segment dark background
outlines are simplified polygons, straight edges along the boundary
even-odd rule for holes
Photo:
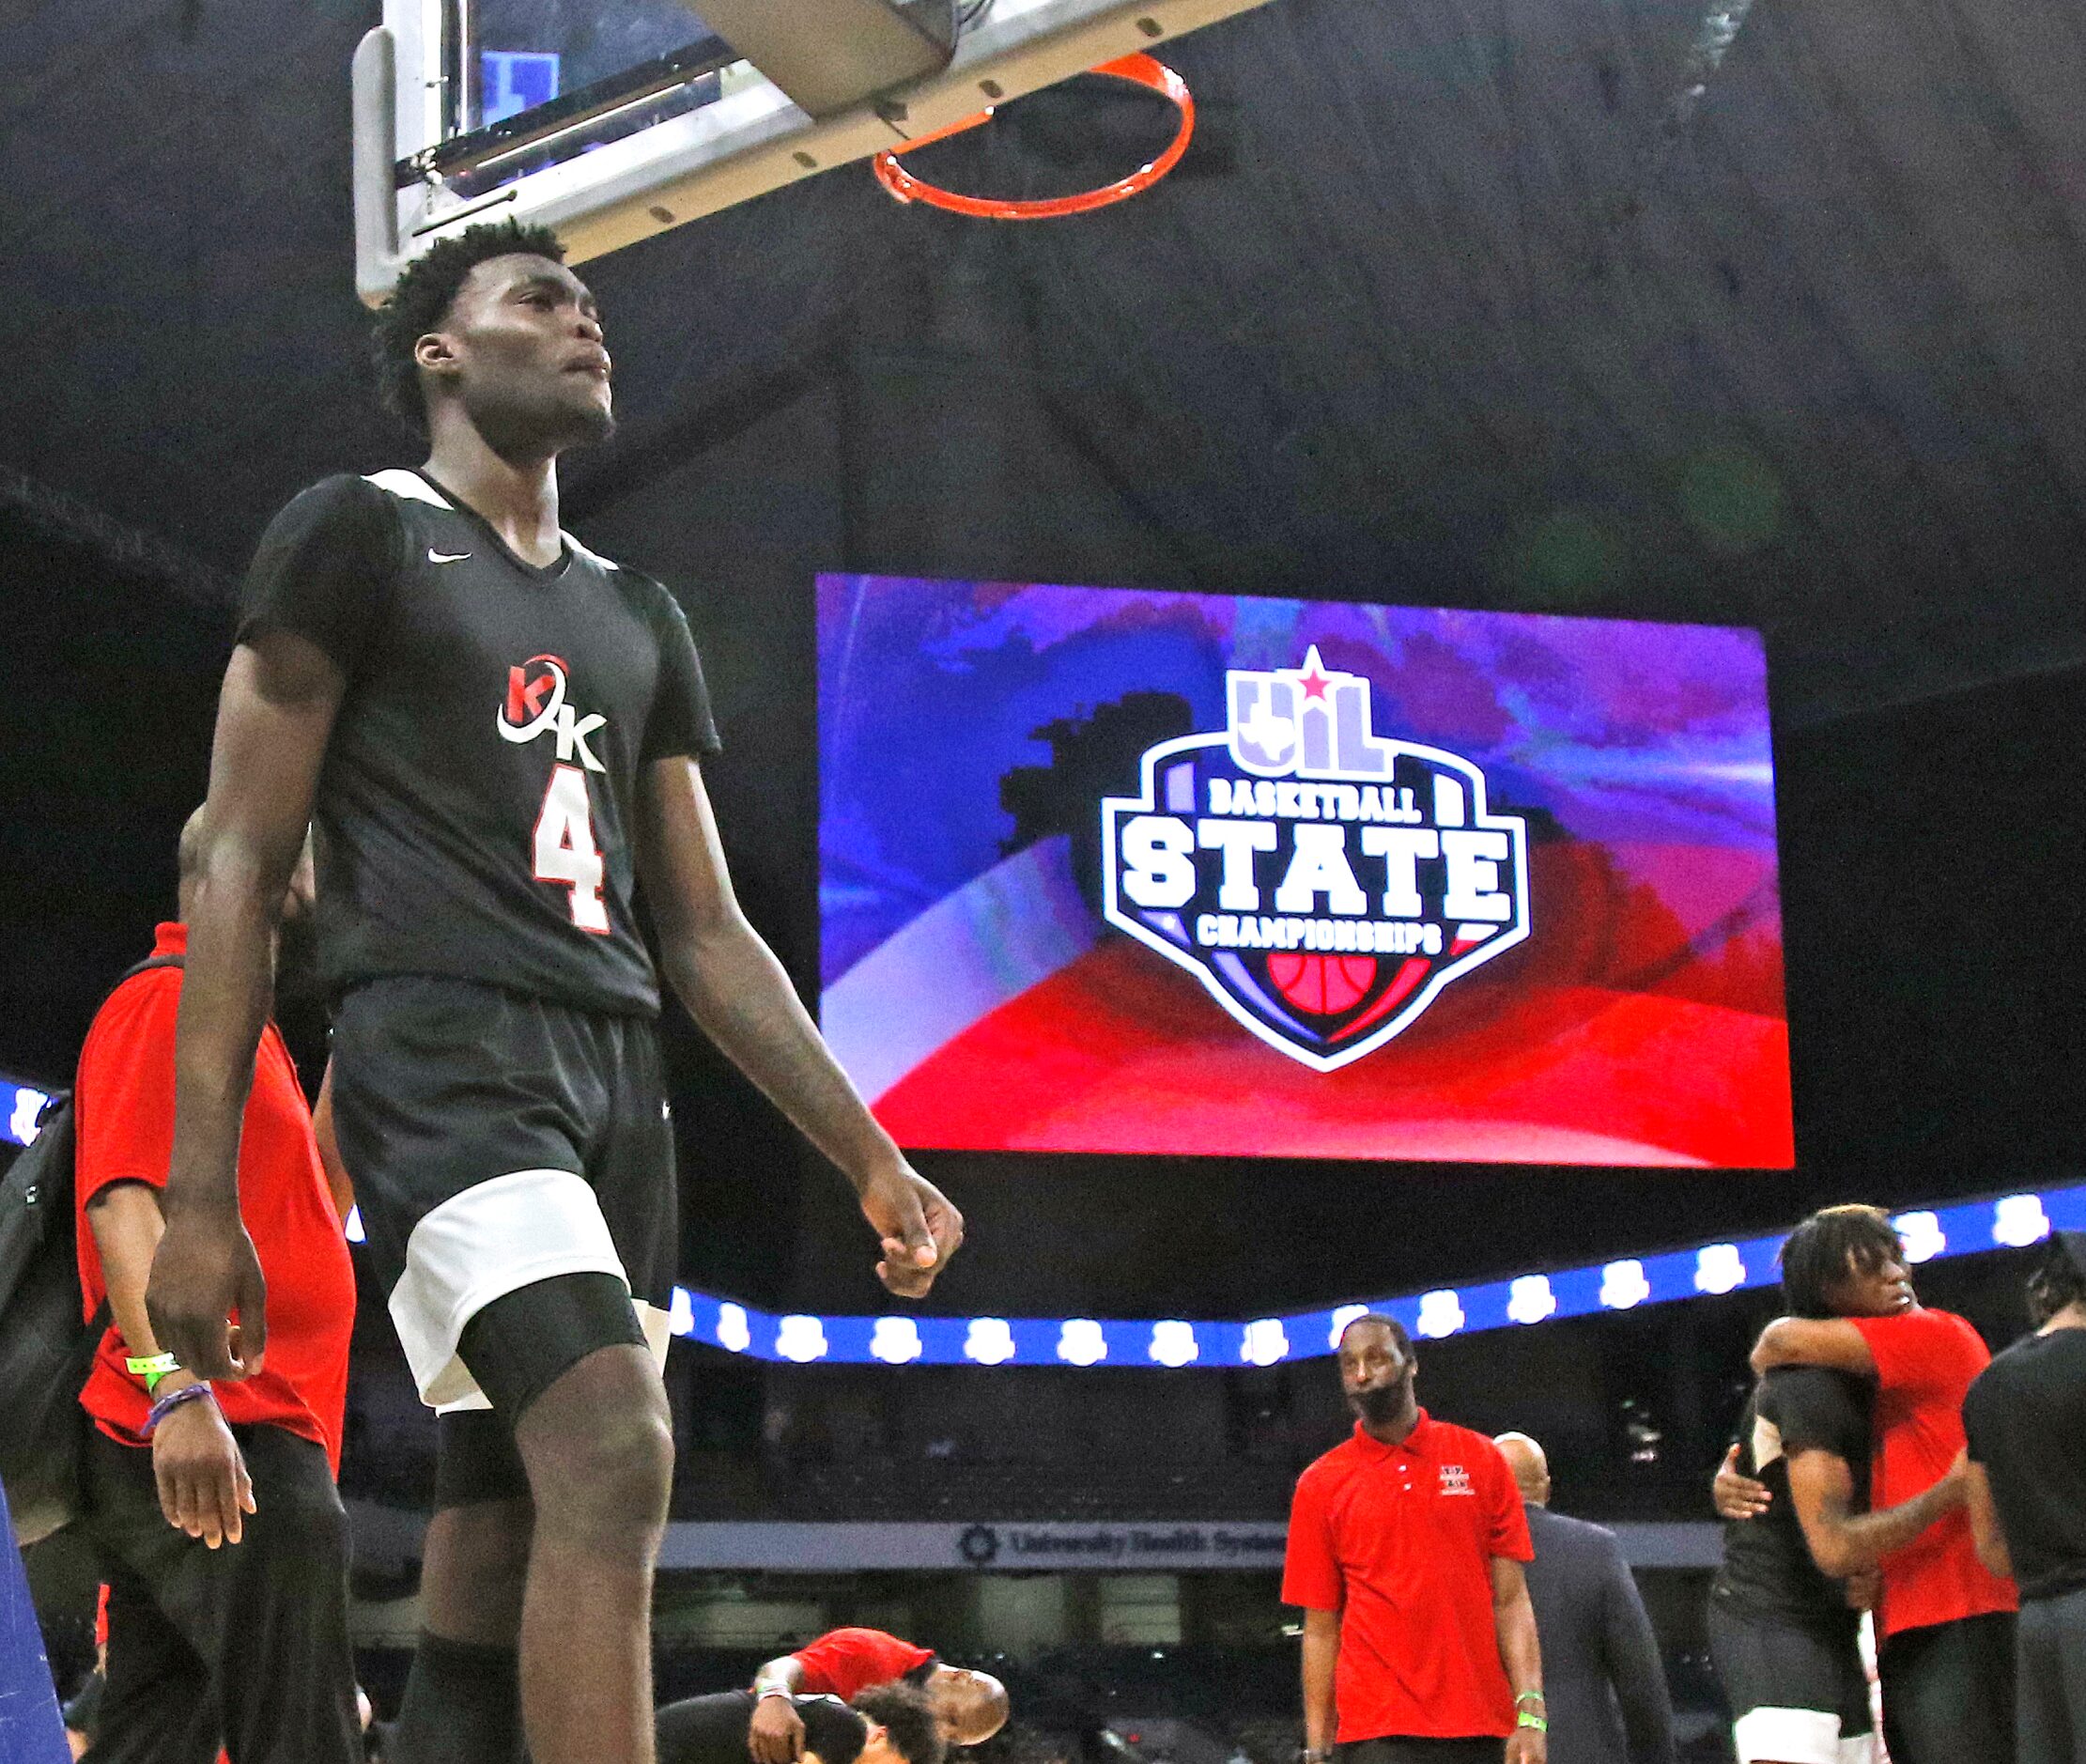
[[[728,747],[708,773],[739,890],[808,997],[817,976],[812,580],[821,569],[1155,587],[1756,626],[1767,634],[1775,727],[1799,1168],[1782,1173],[1169,1159],[921,1157],[969,1216],[969,1242],[929,1304],[953,1313],[1244,1316],[1776,1229],[1829,1200],[1911,1204],[2080,1178],[2086,689],[2086,24],[2066,0],[1276,0],[1165,49],[1200,104],[1198,141],[1166,184],[1111,212],[1025,228],[898,209],[847,167],[588,265],[617,358],[618,439],[568,463],[564,519],[583,540],[674,585],[702,642]],[[0,1072],[63,1085],[96,1002],[172,909],[174,837],[201,793],[238,574],[270,516],[305,484],[419,457],[374,405],[351,283],[347,66],[376,0],[69,0],[0,16]],[[767,1367],[686,1344],[671,1355],[678,1519],[1277,1519],[1301,1467],[1346,1426],[1330,1360],[1226,1369]],[[1701,1519],[1772,1292],[1741,1293],[1422,1344],[1421,1400],[1465,1425],[1529,1430],[1550,1446],[1559,1509],[1604,1519]],[[671,1013],[688,1281],[775,1309],[882,1310],[868,1238],[838,1177]],[[1272,1576],[1182,1578],[1182,1657],[1120,1648],[1017,1683],[1025,1720],[1087,1722],[1118,1706],[1290,1713],[1294,1665]],[[1004,108],[996,124],[920,155],[921,169],[965,186],[1038,194],[1115,178],[1165,138],[1156,105],[1088,82]],[[434,1441],[363,1257],[343,1486],[351,1502],[425,1503]],[[822,1582],[827,1615],[906,1623],[951,1648],[997,1645],[951,1575]],[[1698,1571],[1644,1576],[1677,1701],[1715,1753]],[[2020,1332],[2024,1251],[1923,1268],[1922,1295],[1970,1316],[1996,1347]],[[39,1590],[54,1655],[81,1664],[93,1577],[47,1555]],[[748,1662],[667,1657],[662,1689],[739,1681]],[[320,1012],[286,1007],[307,1080],[324,1057]],[[370,1556],[358,1593],[402,1594],[416,1568]],[[388,1711],[403,1659],[363,1659]],[[661,1599],[759,1593],[747,1575]],[[1287,1758],[1297,1736],[1281,1721],[1254,1757]]]
[[[1789,1174],[1082,1158],[922,1157],[970,1215],[969,1246],[931,1303],[949,1311],[1235,1314],[1778,1226],[1826,1199],[1925,1200],[2059,1180],[2078,1162],[2082,808],[2076,739],[2086,709],[2086,348],[2077,317],[2086,256],[2086,41],[2063,0],[1760,0],[1720,58],[1700,0],[1279,1],[1167,49],[1203,102],[1203,133],[1167,185],[1106,215],[1024,229],[893,208],[860,168],[840,170],[588,266],[617,352],[621,438],[569,466],[566,524],[684,594],[717,689],[729,750],[710,774],[741,892],[803,986],[815,975],[811,576],[822,568],[1140,585],[1751,624],[1768,632],[1775,704],[1800,1167]],[[267,0],[85,0],[0,23],[0,303],[8,422],[0,427],[0,585],[9,663],[0,751],[0,1070],[62,1083],[98,997],[171,907],[173,836],[199,795],[236,573],[269,515],[305,482],[417,457],[370,400],[349,275],[346,63],[374,7]],[[869,1244],[837,1178],[675,1021],[689,1281],[774,1307],[876,1308]],[[1120,173],[1162,130],[1138,99],[1077,87],[1026,101],[934,162],[950,179],[1058,189]],[[320,1058],[312,1012],[292,1021],[308,1069]]]

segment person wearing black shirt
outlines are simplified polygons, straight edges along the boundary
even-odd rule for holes
[[[882,1246],[879,1277],[903,1297],[922,1294],[961,1241],[961,1215],[908,1165],[856,1093],[733,892],[699,764],[718,747],[699,661],[680,608],[658,583],[590,552],[558,527],[557,457],[611,429],[610,366],[594,301],[549,230],[470,227],[410,264],[377,320],[376,354],[387,398],[430,442],[419,468],[329,479],[292,501],[264,534],[251,569],[220,704],[180,1020],[174,1149],[147,1305],[161,1343],[200,1377],[235,1380],[258,1368],[266,1350],[266,1292],[237,1208],[239,1122],[267,1008],[273,915],[310,823],[317,846],[318,956],[334,1003],[332,1116],[390,1309],[424,1399],[440,1414],[436,1497],[422,1581],[426,1626],[394,1741],[399,1764],[513,1764],[525,1736],[534,1764],[652,1764],[649,1597],[672,1473],[672,1430],[659,1368],[677,1235],[671,1124],[654,1026],[663,978],[715,1043],[846,1173]]]
[[[2021,1602],[2016,1635],[2017,1756],[2020,1764],[2086,1764],[2086,1231],[2058,1231],[2047,1260],[2029,1282],[2030,1308],[2038,1329],[1997,1356],[1970,1386],[1962,1410],[1969,1439],[1968,1506],[1979,1555],[1991,1571],[2016,1579]]]
[[[1854,1746],[1874,1741],[1867,1686],[1857,1640],[1859,1618],[1844,1582],[1828,1576],[1816,1561],[1799,1506],[1815,1507],[1815,1486],[1824,1481],[1860,1493],[1867,1489],[1871,1422],[1867,1388],[1845,1374],[1806,1367],[1770,1371],[1747,1399],[1736,1451],[1738,1471],[1765,1486],[1767,1504],[1756,1517],[1729,1520],[1723,1528],[1723,1564],[1712,1583],[1709,1614],[1710,1650],[1734,1717],[1734,1741],[1739,1764],[1846,1764]]]
[[[946,1747],[935,1709],[924,1690],[913,1685],[895,1683],[870,1687],[858,1693],[851,1705],[830,1695],[798,1695],[788,1698],[803,1726],[802,1756],[806,1764],[942,1764]],[[658,1764],[747,1764],[756,1694],[742,1690],[686,1699],[661,1708],[657,1718]]]

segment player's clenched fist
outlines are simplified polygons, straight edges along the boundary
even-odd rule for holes
[[[266,1282],[251,1239],[236,1214],[225,1220],[182,1209],[171,1211],[153,1260],[146,1295],[147,1312],[158,1342],[184,1368],[206,1380],[238,1380],[262,1369],[266,1343]]]

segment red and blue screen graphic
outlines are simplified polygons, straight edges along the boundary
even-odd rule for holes
[[[1794,1163],[1765,653],[1756,632],[1721,627],[1062,586],[830,575],[818,580],[822,1021],[828,1041],[888,1129],[905,1148],[1764,1168]]]

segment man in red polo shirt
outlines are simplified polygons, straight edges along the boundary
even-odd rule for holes
[[[1328,1764],[1336,1740],[1354,1764],[1544,1764],[1545,1717],[1537,1628],[1522,1566],[1534,1555],[1521,1499],[1506,1460],[1488,1436],[1429,1417],[1414,1398],[1416,1359],[1405,1328],[1389,1316],[1366,1315],[1348,1324],[1338,1344],[1341,1384],[1357,1419],[1353,1435],[1306,1468],[1292,1497],[1282,1598],[1306,1609],[1303,1653],[1304,1764]]]
[[[163,1226],[159,1198],[167,1177],[174,1126],[176,1028],[198,838],[193,817],[181,841],[180,921],[158,926],[153,965],[125,980],[98,1012],[82,1051],[75,1097],[79,1274],[89,1318],[107,1297],[112,1317],[80,1399],[95,1425],[86,1451],[84,1527],[105,1559],[109,1587],[107,1674],[93,1756],[103,1764],[210,1764],[223,1743],[233,1764],[352,1764],[363,1756],[348,1621],[348,1523],[335,1488],[355,1294],[352,1271],[304,1096],[281,1035],[271,1024],[260,1043],[240,1137],[240,1214],[269,1283],[269,1337],[248,1379],[213,1388],[162,1356],[144,1306],[147,1278]],[[309,862],[292,888],[292,915],[309,902]]]
[[[1755,1372],[1793,1364],[1822,1366],[1876,1379],[1871,1505],[1878,1516],[1952,1482],[1940,1518],[1880,1557],[1879,1655],[1885,1741],[1894,1764],[2010,1764],[2014,1755],[2014,1584],[1990,1572],[1978,1558],[1963,1502],[1960,1463],[1967,1443],[1961,1414],[1964,1396],[1991,1356],[1973,1326],[1959,1316],[1917,1305],[1901,1241],[1887,1215],[1871,1206],[1837,1206],[1816,1213],[1793,1230],[1782,1252],[1785,1291],[1793,1313],[1769,1324],[1752,1354]]]
[[[794,1653],[767,1662],[755,1676],[752,1688],[757,1700],[749,1735],[749,1748],[755,1764],[796,1764],[804,1752],[804,1725],[793,1700],[799,1695],[827,1694],[850,1703],[862,1689],[902,1681],[926,1690],[945,1741],[953,1747],[980,1744],[1000,1731],[1011,1712],[1008,1695],[999,1679],[988,1673],[946,1665],[930,1650],[876,1629],[850,1626],[830,1631]]]

